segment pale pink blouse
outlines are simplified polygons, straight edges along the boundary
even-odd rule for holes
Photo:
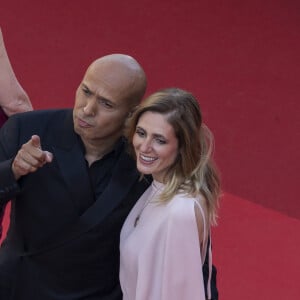
[[[200,248],[194,208],[195,203],[200,204],[196,199],[179,194],[166,204],[162,204],[155,201],[163,188],[163,184],[154,181],[141,197],[128,216],[122,228],[120,240],[120,281],[123,294],[123,300],[205,300],[205,296],[203,280],[202,265],[205,256],[206,245]],[[199,206],[201,212],[204,219],[203,209]],[[139,219],[135,226],[138,215]]]

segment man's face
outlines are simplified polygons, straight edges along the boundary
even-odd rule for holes
[[[114,141],[121,135],[125,120],[131,108],[127,99],[129,86],[127,76],[121,75],[116,68],[107,63],[102,66],[95,68],[89,68],[76,92],[76,97],[73,114],[74,126],[75,131],[82,139],[84,143],[101,143],[107,141]]]

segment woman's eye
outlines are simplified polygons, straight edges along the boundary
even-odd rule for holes
[[[137,129],[136,132],[137,135],[141,137],[144,137],[145,135],[144,131],[143,131],[139,129]]]
[[[167,142],[165,140],[160,138],[156,138],[157,143],[163,145],[161,144],[165,144]]]

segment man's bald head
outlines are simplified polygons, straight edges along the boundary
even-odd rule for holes
[[[95,76],[101,76],[106,83],[111,85],[113,83],[115,87],[128,103],[130,106],[134,106],[138,104],[142,99],[145,93],[147,86],[147,81],[145,73],[143,69],[137,61],[132,57],[128,55],[122,54],[111,54],[102,57],[96,60],[91,64],[87,70],[86,75],[91,73]]]
[[[103,154],[114,145],[118,138],[122,135],[125,122],[127,118],[135,107],[141,101],[146,89],[147,83],[145,74],[142,68],[137,61],[130,56],[122,54],[112,54],[100,58],[94,61],[88,68],[76,92],[75,103],[73,111],[74,129],[76,133],[80,136],[88,152],[88,148],[97,149]]]

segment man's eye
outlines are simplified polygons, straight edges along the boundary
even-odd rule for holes
[[[82,90],[85,95],[90,95],[91,93],[88,89],[84,88]]]
[[[112,108],[113,107],[111,103],[109,101],[105,100],[100,100],[100,103],[107,108]]]

